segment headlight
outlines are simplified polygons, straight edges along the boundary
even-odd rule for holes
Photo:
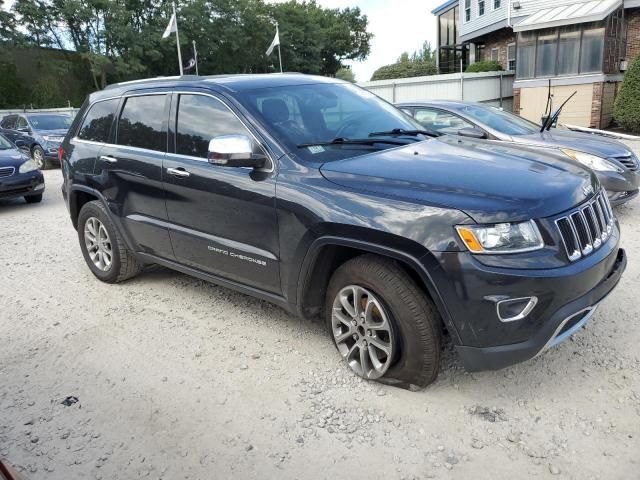
[[[19,168],[19,173],[25,173],[33,171],[38,169],[37,165],[30,159],[21,164]]]
[[[499,254],[523,252],[541,249],[544,245],[543,239],[535,222],[532,220],[519,223],[504,223],[492,225],[465,225],[455,226],[458,234],[466,246],[472,253],[483,254]]]
[[[623,172],[623,170],[607,160],[601,157],[594,155],[569,149],[561,149],[565,154],[574,160],[579,162],[589,168],[595,171],[612,171]]]

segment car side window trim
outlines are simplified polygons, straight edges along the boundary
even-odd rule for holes
[[[426,106],[424,107],[415,107],[414,112],[414,118],[419,109],[430,110],[439,113],[450,115],[457,118],[465,123],[470,125],[474,128],[481,130],[488,135],[492,135],[485,128],[481,127],[475,122],[463,117],[460,115],[451,111],[442,109],[437,107]]]
[[[163,107],[163,126],[168,126],[168,122],[167,101],[171,101],[171,91],[162,91],[160,92],[148,92],[132,94],[127,93],[123,95],[119,104],[115,121],[113,136],[114,145],[120,148],[131,148],[137,150],[164,154],[168,154],[168,143],[166,143],[163,151],[141,147],[120,144],[118,143],[119,125],[122,115],[126,106],[127,100],[134,97],[153,96],[164,96],[165,103]],[[165,133],[166,133],[166,141],[168,142],[168,127]]]
[[[95,105],[99,103],[114,100],[119,100],[123,97],[118,96],[115,96],[97,100],[90,104],[85,111],[82,118],[78,124],[74,133],[73,140],[88,143],[103,145],[107,145],[110,143],[102,142],[98,142],[89,140],[81,139],[78,137],[80,130],[84,124],[88,115]],[[120,112],[121,107],[120,102],[116,108],[114,116],[114,122],[117,113]],[[112,124],[110,133],[108,138],[112,138],[113,128],[113,124]]]
[[[270,164],[270,168],[262,168],[256,170],[266,173],[271,173],[275,171],[275,162],[273,156],[269,150],[264,144],[254,133],[244,120],[222,99],[215,94],[199,91],[177,90],[172,92],[177,96],[182,95],[197,95],[210,97],[219,102],[230,112],[234,115],[261,149],[265,152]],[[177,129],[178,114],[179,102],[177,101],[172,103],[172,118],[170,127],[174,132],[174,136]],[[168,152],[172,157],[176,157],[201,161],[207,163],[209,160],[199,157],[175,153],[175,137],[172,146],[173,152]],[[241,167],[244,169],[252,169],[249,167]]]

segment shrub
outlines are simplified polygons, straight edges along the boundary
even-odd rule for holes
[[[372,75],[371,80],[377,80],[403,78],[434,75],[438,73],[435,63],[431,61],[401,61],[394,64],[384,66],[377,69]]]
[[[621,88],[614,105],[614,120],[626,130],[636,133],[640,133],[640,56],[633,61],[625,74]]]
[[[502,65],[497,61],[484,60],[486,61],[480,61],[470,65],[466,68],[465,72],[470,73],[484,72],[499,71],[503,70]]]

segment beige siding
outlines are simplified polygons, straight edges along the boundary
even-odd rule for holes
[[[616,91],[616,83],[605,83],[602,98],[602,104],[601,123],[600,128],[605,128],[609,126],[613,118],[613,113]]]
[[[554,109],[558,107],[576,90],[577,93],[564,108],[561,118],[561,123],[570,124],[585,127],[589,127],[591,123],[591,111],[593,95],[593,84],[585,84],[581,85],[556,86],[551,88],[553,99],[553,103]],[[520,88],[520,115],[534,122],[539,122],[544,113],[547,100],[548,91],[547,87]]]

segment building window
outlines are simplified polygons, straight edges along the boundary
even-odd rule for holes
[[[580,31],[562,31],[561,29],[559,38],[558,57],[558,75],[566,75],[577,74],[579,70]]]
[[[478,0],[478,15],[479,17],[484,15],[485,13],[485,0]]]
[[[551,76],[555,74],[557,47],[557,34],[538,35],[537,46],[536,69],[536,76]]]
[[[596,28],[594,29],[584,30],[583,35],[580,62],[580,73],[586,73],[601,72],[603,67],[604,35],[604,28]]]
[[[465,22],[467,22],[471,20],[471,0],[465,0],[465,12],[464,10],[465,16]]]
[[[507,50],[507,63],[508,61],[507,69],[513,72],[516,68],[516,43],[512,43],[508,45]]]
[[[494,8],[493,6],[494,9],[499,9],[501,6],[501,0],[494,0],[493,4]]]
[[[491,53],[491,61],[499,62],[499,48],[492,48]]]
[[[605,27],[600,23],[555,29],[519,33],[517,40],[516,72],[519,79],[538,77],[547,77],[557,75],[569,75],[604,72]]]

